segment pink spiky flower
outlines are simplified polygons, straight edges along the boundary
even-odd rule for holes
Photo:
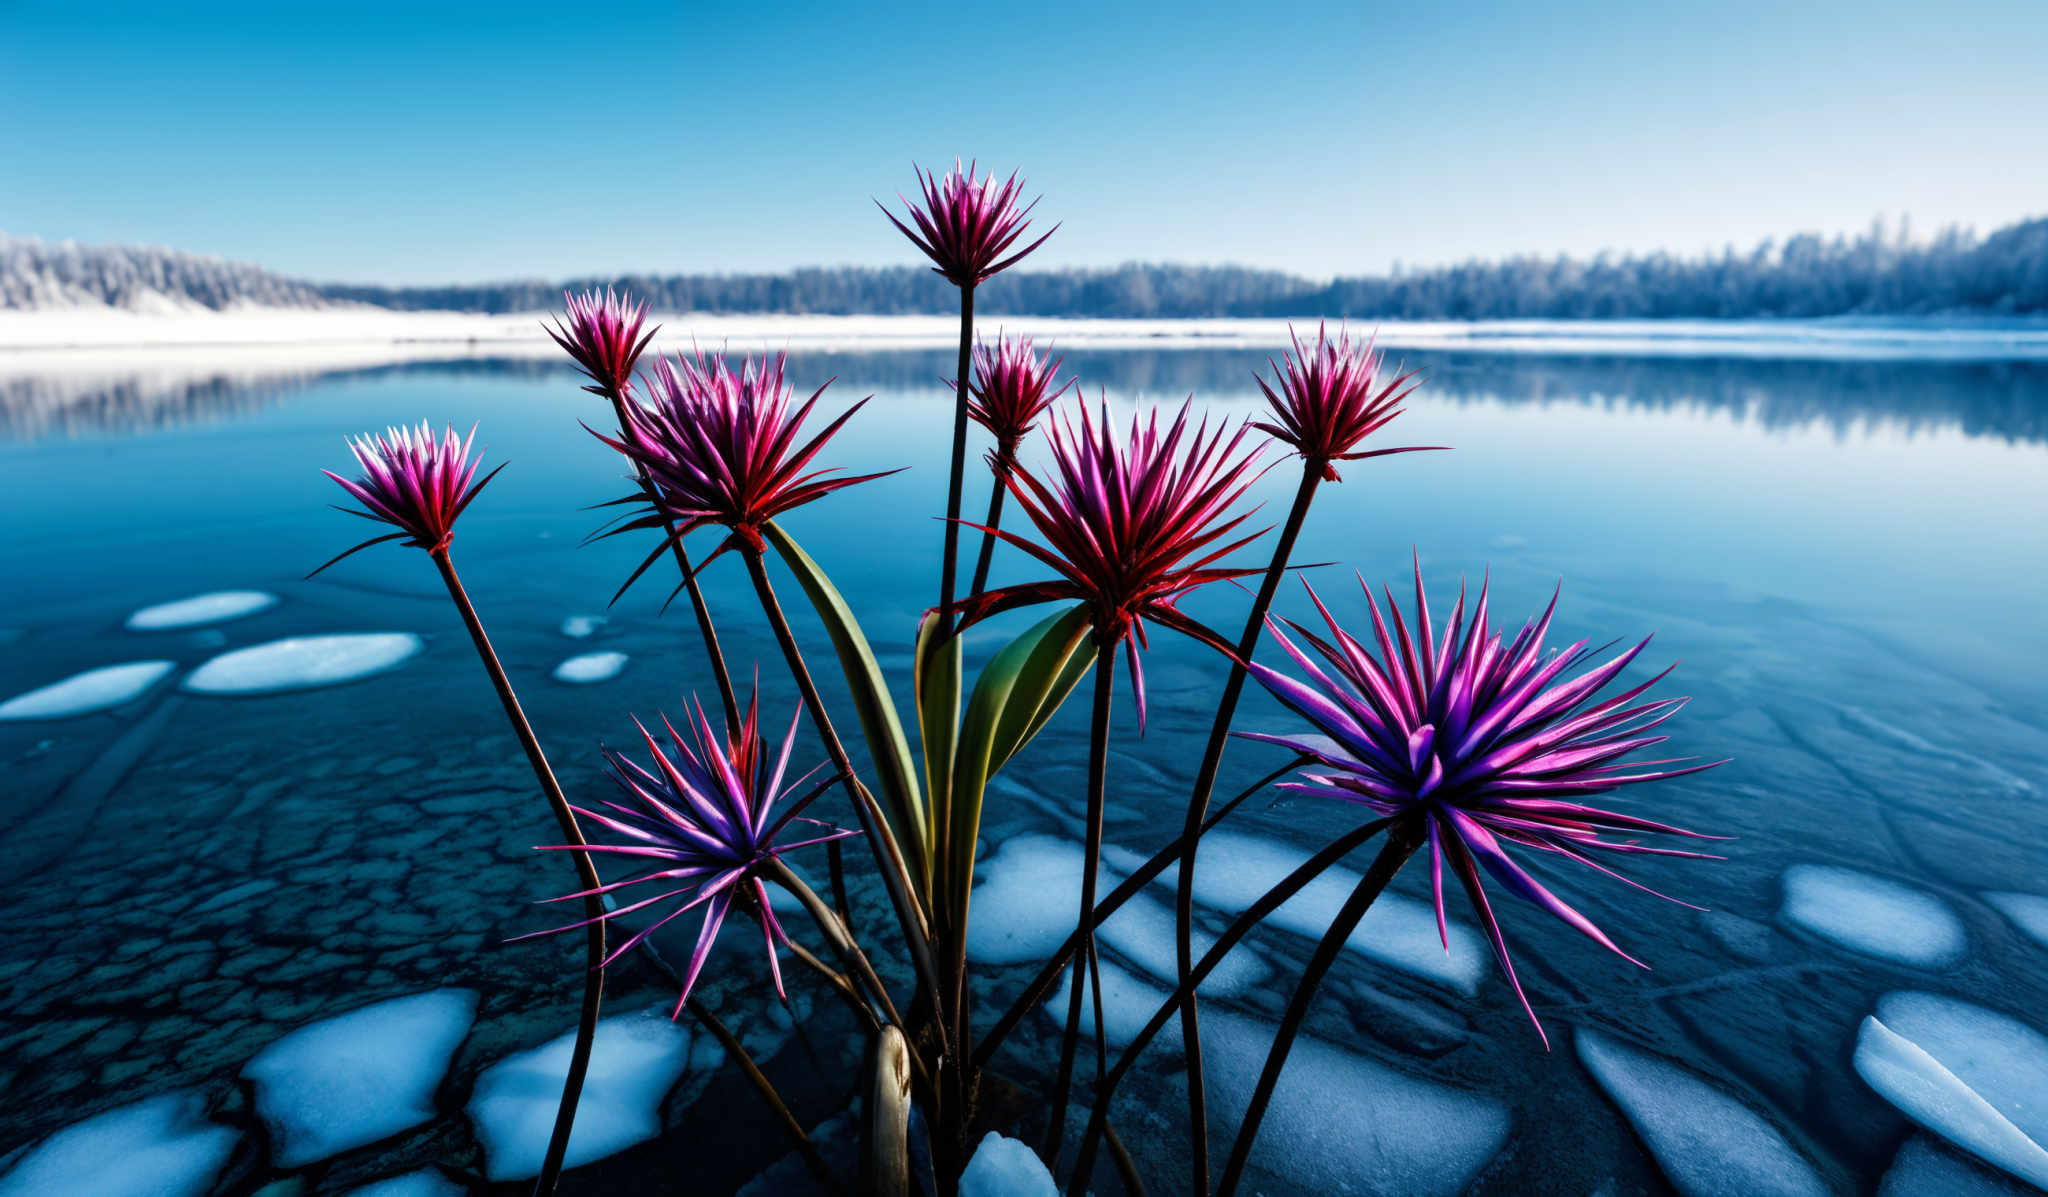
[[[646,302],[634,303],[607,288],[601,297],[595,290],[579,295],[565,292],[566,318],[556,316],[553,328],[543,321],[543,328],[592,381],[582,389],[605,398],[622,398],[628,391],[635,364],[659,327],[642,330],[647,312]]]
[[[1433,632],[1418,564],[1413,632],[1387,590],[1391,631],[1369,586],[1365,586],[1377,653],[1341,628],[1310,586],[1308,592],[1329,629],[1327,641],[1290,622],[1331,668],[1327,673],[1269,620],[1273,635],[1306,676],[1304,681],[1253,662],[1247,667],[1269,692],[1324,734],[1316,737],[1238,733],[1300,752],[1326,768],[1284,788],[1355,802],[1384,817],[1423,819],[1439,926],[1446,943],[1443,875],[1447,863],[1468,895],[1518,999],[1535,1022],[1481,881],[1481,868],[1503,886],[1635,964],[1600,928],[1545,887],[1507,852],[1511,845],[1581,864],[1655,894],[1593,858],[1592,853],[1709,858],[1705,854],[1606,838],[1609,833],[1710,837],[1579,801],[1632,784],[1688,775],[1724,763],[1688,764],[1694,758],[1624,761],[1669,737],[1645,734],[1675,715],[1687,698],[1635,701],[1671,671],[1667,670],[1613,697],[1588,706],[1650,643],[1647,638],[1597,667],[1566,677],[1598,652],[1583,641],[1546,653],[1543,644],[1557,600],[1507,642],[1488,625],[1488,593],[1483,585],[1468,624],[1462,590],[1441,637]]]
[[[369,546],[397,539],[435,554],[447,550],[456,520],[504,464],[478,480],[475,476],[482,454],[472,455],[475,427],[466,439],[449,426],[438,441],[425,421],[417,429],[391,427],[383,435],[358,437],[347,442],[363,473],[353,480],[322,470],[361,504],[364,509],[336,508],[351,514],[396,527],[399,531],[366,540],[323,564],[314,574]]]
[[[1223,648],[1221,638],[1175,608],[1179,597],[1206,583],[1255,574],[1260,570],[1219,567],[1214,563],[1259,536],[1259,532],[1214,548],[1248,517],[1226,513],[1259,475],[1260,448],[1244,448],[1246,426],[1188,429],[1189,403],[1185,401],[1163,434],[1156,410],[1144,419],[1134,415],[1127,438],[1118,441],[1104,399],[1099,422],[1091,418],[1086,401],[1077,402],[1078,418],[1048,424],[1054,466],[1047,481],[1020,465],[1003,480],[1046,542],[1044,547],[1004,529],[984,529],[1056,570],[1057,578],[991,590],[963,601],[963,627],[1011,608],[1045,601],[1080,600],[1090,607],[1098,645],[1125,642],[1141,726],[1145,716],[1144,680],[1138,654],[1146,639],[1144,621],[1150,620]]]
[[[968,415],[997,438],[999,457],[1013,458],[1016,449],[1029,433],[1040,415],[1075,382],[1071,379],[1054,387],[1054,378],[1063,359],[1047,359],[1047,355],[1035,353],[1031,337],[1008,338],[999,336],[994,347],[983,341],[975,348],[975,377],[970,388]]]
[[[619,590],[621,595],[670,545],[700,527],[717,523],[732,533],[697,569],[735,545],[757,554],[766,548],[760,528],[778,515],[840,489],[897,471],[835,478],[836,466],[805,472],[822,447],[869,400],[864,397],[802,445],[796,441],[801,428],[831,379],[792,410],[793,389],[785,379],[786,354],[744,359],[736,373],[722,354],[704,355],[659,359],[651,380],[651,399],[623,404],[624,420],[619,439],[592,432],[643,470],[647,481],[640,492],[614,502],[645,507],[602,536],[647,528],[663,528],[664,539]]]
[[[654,767],[646,769],[620,752],[604,750],[611,777],[625,801],[603,803],[610,813],[575,807],[581,817],[622,837],[619,843],[550,846],[546,849],[622,858],[643,869],[638,875],[547,901],[569,901],[648,884],[662,892],[615,908],[596,918],[517,937],[522,940],[574,930],[671,901],[677,907],[622,941],[603,962],[606,967],[668,923],[701,906],[705,914],[674,1013],[680,1016],[724,921],[736,904],[754,915],[760,923],[777,992],[784,993],[776,945],[789,942],[770,905],[764,875],[784,853],[858,834],[801,817],[801,812],[838,777],[803,788],[815,771],[784,784],[800,710],[795,712],[772,768],[759,729],[756,697],[730,744],[709,722],[700,704],[695,704],[688,741],[664,718],[669,751],[636,721]],[[826,833],[796,843],[778,844],[775,839],[795,820],[826,829]]]
[[[959,287],[970,288],[1021,260],[1057,231],[1058,226],[1014,254],[1003,256],[1028,228],[1028,215],[1038,201],[1018,206],[1023,180],[1015,173],[999,185],[992,175],[977,179],[974,162],[962,169],[957,158],[954,169],[943,177],[914,166],[924,198],[922,208],[898,194],[916,227],[912,229],[876,201],[886,217],[934,263],[934,269]]]
[[[1416,446],[1360,451],[1355,447],[1402,413],[1402,402],[1413,392],[1414,371],[1383,379],[1383,359],[1371,341],[1356,347],[1342,331],[1335,341],[1328,339],[1324,325],[1319,324],[1314,347],[1305,347],[1290,325],[1293,352],[1273,365],[1278,389],[1257,377],[1276,422],[1259,422],[1253,425],[1294,448],[1302,458],[1321,463],[1323,481],[1339,481],[1339,474],[1332,463],[1394,454],[1447,448],[1442,446]]]

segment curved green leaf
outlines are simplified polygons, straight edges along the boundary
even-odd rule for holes
[[[913,686],[920,729],[920,741],[929,811],[937,824],[925,828],[928,845],[944,845],[950,810],[949,800],[959,727],[962,661],[962,645],[958,635],[950,635],[942,642],[935,640],[940,616],[935,610],[921,620],[914,650]],[[935,891],[931,875],[945,857],[942,849],[934,848],[924,861],[927,895]]]

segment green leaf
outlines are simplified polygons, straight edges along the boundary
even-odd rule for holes
[[[1079,605],[1066,612],[1035,646],[994,736],[990,774],[996,773],[1039,732],[1094,664],[1096,654],[1088,639],[1092,626],[1085,606]]]
[[[920,623],[914,652],[913,685],[918,713],[926,789],[931,815],[942,818],[940,825],[926,827],[927,844],[942,845],[946,839],[943,820],[950,817],[949,799],[959,728],[962,661],[962,644],[958,635],[950,635],[942,642],[936,641],[939,613],[931,612]],[[929,875],[948,858],[937,848],[924,861],[928,894],[938,889]]]
[[[763,530],[798,580],[824,624],[836,650],[878,778],[890,826],[907,862],[928,861],[932,855],[925,834],[925,809],[916,778],[911,752],[889,688],[859,623],[827,576],[787,533],[771,520]]]

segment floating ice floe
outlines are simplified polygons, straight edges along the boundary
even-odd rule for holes
[[[610,1155],[656,1136],[660,1131],[659,1105],[684,1072],[690,1052],[690,1032],[669,1020],[665,1007],[606,1019],[598,1024],[584,1089],[565,1158],[565,1167],[578,1166]],[[486,1178],[493,1182],[527,1179],[538,1174],[553,1127],[575,1038],[573,1030],[537,1048],[509,1056],[486,1069],[478,1076],[467,1112],[484,1150]]]
[[[1963,924],[1950,907],[1938,897],[1885,878],[1841,867],[1803,864],[1790,867],[1783,877],[1784,897],[1779,919],[1852,952],[1922,968],[1936,967],[1960,960],[1968,946]]]
[[[264,592],[243,590],[214,592],[141,608],[132,613],[124,624],[130,631],[154,631],[176,629],[223,622],[252,615],[276,604],[276,597]]]
[[[1588,1028],[1574,1036],[1581,1061],[1635,1129],[1674,1188],[1685,1197],[1827,1197],[1830,1189],[1809,1161],[1794,1148],[1771,1122],[1734,1096],[1683,1067]]]
[[[607,622],[606,617],[600,616],[577,615],[564,618],[559,630],[563,636],[575,639],[584,639],[594,635],[597,630]]]
[[[587,684],[605,681],[615,677],[622,671],[628,660],[627,654],[613,651],[574,655],[558,665],[553,674],[557,681],[574,684]]]
[[[1346,943],[1347,949],[1380,963],[1469,995],[1476,994],[1491,954],[1476,932],[1457,920],[1447,923],[1449,951],[1440,935],[1433,908],[1428,903],[1385,892],[1373,904]],[[1313,854],[1280,841],[1226,832],[1212,832],[1202,837],[1195,876],[1195,900],[1233,915],[1246,909]],[[1265,923],[1316,939],[1326,931],[1361,878],[1358,873],[1337,866],[1325,872],[1267,917]]]
[[[478,995],[464,989],[442,989],[385,1001],[299,1027],[268,1045],[245,1065],[241,1074],[254,1084],[256,1111],[270,1131],[272,1161],[280,1168],[296,1168],[374,1142],[430,1120],[435,1115],[434,1096],[473,1020]]]
[[[1930,1138],[1916,1135],[1900,1148],[1879,1186],[1876,1197],[2027,1197],[2035,1191],[1954,1153]]]
[[[50,1197],[61,1193],[96,1197],[197,1197],[208,1192],[231,1156],[241,1136],[235,1130],[206,1120],[207,1104],[199,1090],[180,1090],[107,1111],[54,1133],[24,1153],[12,1169],[0,1177],[0,1197]]]
[[[2048,896],[2017,892],[1987,892],[1982,895],[1986,901],[1995,907],[2022,932],[2043,945],[2048,947]]]
[[[229,652],[206,661],[185,680],[185,689],[204,694],[259,694],[319,687],[352,681],[391,669],[421,651],[423,643],[418,636],[406,633],[355,633],[284,638]]]
[[[1057,951],[1077,925],[1084,846],[1056,836],[1022,835],[1007,840],[997,854],[977,867],[981,881],[972,893],[967,951],[979,963],[1002,964],[1043,961]],[[1172,910],[1142,894],[1133,896],[1097,930],[1097,941],[1162,980],[1176,976],[1176,931]],[[1204,993],[1227,995],[1254,985],[1265,975],[1265,967],[1251,950],[1229,953],[1201,987]],[[1098,874],[1098,895],[1104,895],[1124,878],[1106,866]],[[1215,942],[1212,936],[1196,931],[1193,944],[1197,959]]]
[[[1058,1188],[1050,1173],[1034,1151],[1022,1142],[990,1131],[981,1141],[960,1180],[958,1189],[959,1197],[1058,1197]]]
[[[1963,1001],[1926,993],[1900,991],[1885,995],[1860,1027],[1852,1063],[1866,1083],[1913,1121],[1991,1164],[2042,1189],[2048,1186],[2048,1100],[2043,1100],[2044,1078],[2048,1078],[2048,1037],[2013,1019]]]
[[[176,666],[172,661],[153,660],[133,662],[96,668],[17,696],[0,704],[0,721],[34,720],[64,718],[98,711],[122,704],[145,693]]]
[[[467,1190],[449,1179],[437,1169],[430,1167],[375,1182],[349,1191],[347,1197],[463,1197]]]

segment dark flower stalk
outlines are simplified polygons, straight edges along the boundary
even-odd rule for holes
[[[984,592],[1007,488],[1007,480],[1017,463],[1017,451],[1041,414],[1073,384],[1073,379],[1054,387],[1054,377],[1063,359],[1051,359],[1034,352],[1031,338],[1010,339],[999,336],[996,346],[981,343],[975,353],[975,378],[971,388],[967,414],[995,437],[996,447],[989,457],[993,478],[989,505],[976,567],[968,593],[970,598]]]
[[[416,430],[390,429],[385,436],[359,438],[350,445],[364,474],[353,480],[326,472],[364,507],[352,513],[400,529],[358,545],[321,566],[321,570],[367,546],[395,539],[426,550],[438,569],[566,840],[578,846],[584,842],[575,816],[518,701],[504,669],[453,566],[449,551],[455,521],[497,472],[476,480],[477,459],[470,454],[475,430],[464,440],[450,427],[438,442],[424,423]],[[544,1197],[555,1193],[589,1062],[601,1001],[606,955],[600,880],[586,854],[578,854],[575,868],[585,894],[587,964],[578,1027],[555,1124],[534,1191]]]

